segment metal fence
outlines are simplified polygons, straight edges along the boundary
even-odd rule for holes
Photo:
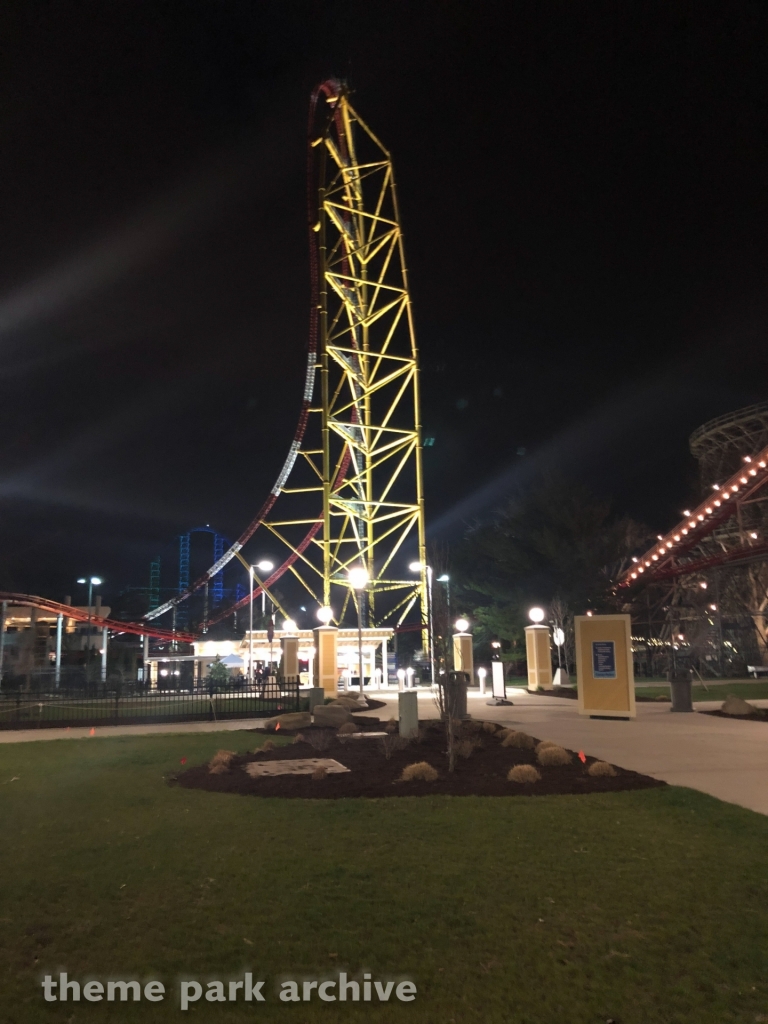
[[[98,686],[52,690],[0,690],[0,730],[33,728],[149,724],[194,721],[212,721],[266,717],[285,712],[298,711],[300,707],[299,682],[281,682],[274,686],[253,690],[236,689],[228,690],[159,691],[137,688]]]

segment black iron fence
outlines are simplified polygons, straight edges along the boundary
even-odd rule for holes
[[[266,717],[300,709],[299,686],[298,682],[283,682],[253,689],[166,691],[129,687],[92,686],[76,688],[14,690],[0,689],[0,729],[14,729],[149,724],[194,721],[212,721]]]

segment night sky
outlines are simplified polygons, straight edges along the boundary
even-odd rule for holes
[[[176,534],[208,522],[233,539],[259,508],[285,457],[300,406],[309,310],[305,139],[309,91],[329,74],[348,78],[355,106],[394,154],[422,363],[425,434],[436,440],[424,453],[430,535],[450,541],[543,470],[566,471],[657,531],[667,528],[698,487],[687,434],[710,417],[768,397],[767,239],[768,9],[763,3],[358,2],[30,2],[2,9],[0,320],[3,441],[0,457],[0,585],[61,599],[83,572],[104,574],[108,599],[127,585],[147,585],[151,557],[162,555],[164,586],[175,582]]]

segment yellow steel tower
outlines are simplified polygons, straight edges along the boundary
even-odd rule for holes
[[[418,368],[418,358],[391,156],[350,104],[345,87],[330,81],[317,92],[326,109],[316,111],[317,134],[310,140],[318,195],[313,233],[316,241],[318,322],[316,399],[309,416],[319,418],[319,432],[310,422],[299,455],[315,480],[301,487],[283,487],[283,494],[322,494],[322,527],[311,540],[321,558],[316,560],[308,547],[291,567],[312,594],[333,610],[336,621],[342,621],[351,595],[347,570],[362,563],[368,570],[369,623],[401,622],[416,605],[426,621],[426,565]],[[263,524],[280,540],[287,541],[290,528],[309,521],[282,518],[280,500]],[[403,544],[417,542],[421,578],[407,577]]]
[[[362,565],[368,570],[366,625],[399,625],[409,616],[426,627],[428,614],[418,363],[403,243],[391,156],[350,104],[345,86],[328,80],[314,92],[310,117],[310,226],[313,303],[304,403],[294,441],[273,489],[260,512],[230,549],[185,591],[150,613],[150,618],[165,613],[203,586],[235,556],[247,567],[266,550],[280,559],[265,581],[256,577],[257,593],[270,590],[279,579],[294,577],[319,605],[332,608],[335,622],[344,621],[351,600],[359,600],[348,579],[348,569]],[[417,550],[421,571],[415,575],[406,569]],[[231,606],[212,617],[212,623],[232,612]],[[265,529],[272,536],[266,546]]]

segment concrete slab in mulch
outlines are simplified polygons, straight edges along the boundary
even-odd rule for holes
[[[310,775],[319,767],[324,768],[328,774],[349,772],[351,770],[332,758],[306,758],[274,761],[261,761],[251,762],[243,765],[244,770],[252,777],[287,775]]]

